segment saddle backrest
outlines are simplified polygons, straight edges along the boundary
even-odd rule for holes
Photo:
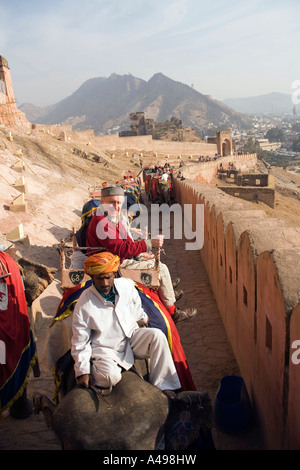
[[[76,238],[74,234],[73,239],[73,247],[65,247],[62,240],[61,243],[60,253],[61,261],[61,288],[64,290],[69,289],[89,280],[90,276],[85,273],[83,269],[78,269],[66,268],[65,261],[65,248],[84,251],[88,247],[80,247],[76,246]],[[158,249],[156,253],[155,267],[147,269],[140,269],[120,268],[119,270],[122,277],[128,278],[147,287],[157,290],[160,286],[159,273],[159,260],[160,254]]]

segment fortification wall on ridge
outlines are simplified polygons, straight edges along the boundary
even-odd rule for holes
[[[300,420],[299,416],[300,398],[300,365],[294,364],[291,359],[296,350],[294,341],[300,341],[300,228],[286,227],[282,220],[267,217],[264,211],[255,209],[246,201],[238,200],[209,185],[189,180],[174,179],[176,199],[182,205],[193,204],[193,218],[196,212],[196,204],[204,204],[204,244],[200,252],[209,277],[212,289],[230,342],[263,432],[266,449],[300,449]]]
[[[193,179],[194,181],[210,183],[212,179],[216,177],[221,161],[224,168],[228,168],[230,162],[234,162],[234,164],[237,170],[245,171],[255,166],[257,162],[257,154],[234,154],[234,155],[223,157],[220,161],[219,159],[210,161],[186,165],[181,168],[181,172],[184,177],[189,179]]]
[[[69,141],[78,142],[85,145],[94,144],[101,150],[109,150],[109,151],[133,149],[140,152],[145,152],[150,151],[159,154],[168,154],[171,156],[182,156],[182,158],[188,158],[192,156],[198,157],[201,156],[214,156],[217,152],[217,147],[216,143],[195,142],[178,142],[158,140],[154,140],[151,135],[121,137],[117,134],[109,134],[96,137],[93,130],[79,131],[73,131],[72,126],[56,125],[51,125],[33,124],[32,127],[33,132],[44,131],[55,137]]]

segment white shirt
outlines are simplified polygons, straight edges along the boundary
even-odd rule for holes
[[[161,176],[160,181],[167,182],[168,180],[168,175],[169,174],[165,173]]]
[[[73,314],[72,328],[73,334],[71,342],[72,346],[71,350],[73,358],[75,362],[75,377],[90,373],[90,358],[104,358],[108,357],[114,360],[121,366],[128,370],[134,363],[134,356],[130,344],[130,339],[132,334],[135,329],[139,328],[137,321],[142,320],[146,323],[148,321],[148,317],[141,305],[140,297],[135,287],[133,281],[127,278],[116,278],[114,282],[115,287],[118,293],[115,298],[115,305],[111,302],[106,301],[97,290],[93,284],[82,293],[75,307]]]

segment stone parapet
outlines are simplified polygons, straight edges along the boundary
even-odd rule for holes
[[[232,196],[244,199],[248,201],[258,202],[259,201],[264,203],[273,208],[275,207],[275,192],[274,188],[264,187],[248,187],[234,186],[232,187],[228,186],[220,187],[223,191]]]
[[[200,252],[226,331],[262,430],[266,449],[300,449],[300,420],[298,411],[300,406],[300,315],[300,228],[287,227],[282,220],[268,217],[264,211],[255,209],[249,202],[236,199],[218,189],[197,181],[174,179],[176,201],[182,204],[193,204],[193,214],[195,218],[197,204],[204,204],[204,244]],[[293,362],[292,357],[298,359],[297,365]]]
[[[257,163],[257,154],[235,154],[233,155],[219,158],[216,160],[195,163],[191,164],[187,164],[180,168],[180,171],[183,177],[194,180],[200,182],[210,183],[216,176],[221,163],[222,163],[224,169],[229,169],[229,162],[234,162],[236,169],[239,170],[244,171],[254,167]]]

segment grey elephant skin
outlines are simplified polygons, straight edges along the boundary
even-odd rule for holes
[[[99,396],[91,389],[84,389],[77,386],[64,396],[56,407],[47,397],[41,395],[34,397],[36,411],[43,411],[47,423],[54,431],[60,440],[64,450],[142,450],[165,449],[186,449],[196,444],[205,429],[204,439],[208,430],[208,443],[203,445],[214,447],[211,439],[209,425],[211,417],[211,407],[210,400],[206,392],[181,392],[175,400],[169,400],[160,390],[153,386],[132,370],[123,372],[121,381],[116,385],[108,396]]]

